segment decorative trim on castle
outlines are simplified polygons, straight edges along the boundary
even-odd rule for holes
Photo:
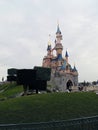
[[[55,43],[55,45],[53,49],[50,42],[48,42],[47,53],[47,54],[48,55],[44,56],[42,65],[43,67],[47,67],[51,68],[51,77],[50,84],[52,85],[52,89],[54,89],[60,91],[66,91],[66,89],[69,89],[70,90],[72,86],[77,86],[78,84],[78,72],[75,66],[75,64],[73,68],[72,67],[69,63],[69,56],[67,50],[66,50],[64,58],[62,55],[63,47],[63,46],[61,42],[62,38],[62,35],[60,29],[58,24],[57,29]],[[54,51],[56,51],[56,55],[53,54]]]

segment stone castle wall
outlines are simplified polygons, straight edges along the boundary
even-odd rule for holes
[[[51,85],[52,92],[54,90],[64,92],[67,90],[67,82],[70,81],[72,82],[72,86],[70,86],[71,90],[74,86],[78,86],[78,76],[74,76],[69,74],[66,74],[66,77],[65,75],[61,76],[63,75],[58,76],[54,76],[52,73],[51,78],[51,80],[47,83]]]

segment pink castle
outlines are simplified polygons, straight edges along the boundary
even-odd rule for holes
[[[75,66],[75,64],[73,68],[72,67],[69,63],[69,56],[67,50],[66,50],[64,58],[62,55],[63,47],[63,46],[61,42],[62,38],[62,34],[60,30],[59,26],[58,24],[57,29],[55,42],[55,46],[52,48],[50,41],[48,44],[47,50],[47,54],[48,55],[44,56],[42,65],[43,67],[47,67],[51,68],[51,79],[50,83],[53,89],[60,91],[66,91],[66,89],[70,89],[69,90],[73,87],[71,86],[77,86],[78,84],[78,72]],[[56,51],[56,55],[54,55],[54,51]]]

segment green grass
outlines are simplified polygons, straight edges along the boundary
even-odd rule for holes
[[[15,83],[6,83],[2,85],[0,85],[0,92],[1,90],[0,96],[0,100],[12,97],[18,94],[23,91],[23,90],[22,86],[17,86],[17,84]],[[3,92],[2,93],[2,91],[3,91]]]
[[[94,94],[96,93],[86,92],[79,92],[75,93],[56,93],[40,94],[36,94],[28,96],[19,97],[15,98],[9,98],[3,101],[0,101],[0,123],[26,123],[37,122],[50,121],[65,120],[69,119],[78,118],[89,116],[93,116],[98,115],[98,95]],[[15,90],[17,88],[16,86]],[[10,91],[12,91],[11,89]]]

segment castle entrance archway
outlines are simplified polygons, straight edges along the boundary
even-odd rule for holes
[[[66,86],[67,90],[71,91],[72,89],[73,84],[71,80],[68,80],[66,84]]]

